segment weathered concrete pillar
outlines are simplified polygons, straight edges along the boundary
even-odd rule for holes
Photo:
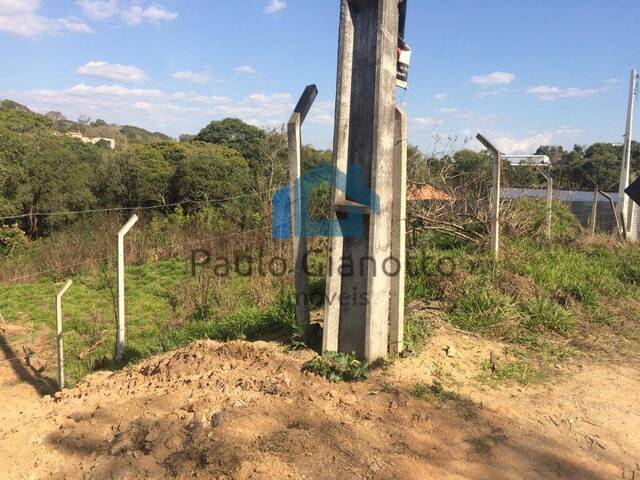
[[[502,159],[502,153],[487,139],[482,134],[477,134],[476,138],[484,145],[494,158],[490,208],[491,222],[490,245],[490,250],[496,259],[499,254],[500,220],[501,183]]]
[[[302,192],[301,137],[301,127],[317,95],[318,91],[315,85],[309,85],[305,89],[298,102],[288,123],[288,143],[290,166],[290,204],[292,231],[295,291],[296,301],[296,320],[307,332],[309,325],[309,314],[308,310],[309,296],[309,288],[308,275],[305,263],[307,252],[305,217],[302,206],[303,196]]]
[[[407,179],[407,149],[408,145],[406,113],[396,106],[394,168],[393,181],[392,246],[393,269],[391,281],[390,330],[390,353],[399,354],[404,350],[403,334],[404,330],[404,312],[406,257],[406,207],[407,193],[406,189]]]
[[[591,236],[595,235],[597,223],[597,212],[599,193],[597,187],[594,191],[591,213],[590,218],[590,224]]]
[[[385,356],[388,349],[391,276],[385,274],[383,268],[388,268],[391,255],[391,229],[393,194],[393,173],[398,22],[398,0],[341,0],[340,38],[337,83],[333,165],[336,171],[346,173],[334,175],[331,203],[332,236],[329,243],[329,263],[327,271],[327,294],[325,312],[323,350],[353,352],[370,361]],[[354,217],[363,223],[363,235],[341,236],[345,222],[353,225]],[[368,198],[361,197],[363,190],[368,192]]]

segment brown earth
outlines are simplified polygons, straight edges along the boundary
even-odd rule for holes
[[[51,381],[39,377],[37,365],[29,368],[6,340],[0,346],[0,478],[17,479],[360,479],[640,479],[640,378],[637,365],[611,364],[593,360],[573,360],[557,367],[551,379],[540,385],[498,384],[478,380],[492,350],[502,362],[504,345],[455,331],[444,325],[438,328],[424,352],[376,371],[369,381],[355,384],[337,384],[301,371],[302,364],[314,355],[308,351],[288,352],[280,345],[262,342],[201,342],[148,360],[124,371],[95,373],[76,387],[54,396],[39,395],[51,387]],[[415,385],[432,385],[435,380],[447,388],[443,396],[424,395]]]

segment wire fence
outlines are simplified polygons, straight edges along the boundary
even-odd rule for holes
[[[242,194],[219,199],[199,200],[185,200],[178,202],[145,206],[123,207],[116,207],[97,209],[73,210],[45,212],[33,212],[15,215],[0,217],[0,221],[14,220],[32,217],[61,216],[117,212],[155,210],[187,205],[214,205],[244,198],[250,198],[275,193],[280,188]]]

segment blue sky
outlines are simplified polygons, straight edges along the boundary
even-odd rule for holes
[[[320,94],[303,130],[304,141],[320,147],[331,147],[339,0],[21,0],[0,0],[0,53],[3,74],[0,78],[0,97],[12,98],[39,112],[59,111],[73,119],[83,115],[121,124],[132,124],[173,135],[196,132],[211,120],[232,116],[264,127],[277,128],[287,120],[299,95],[308,83],[317,83]],[[587,144],[596,141],[620,142],[623,136],[630,68],[640,65],[640,2],[636,0],[409,0],[407,39],[413,50],[409,91],[397,97],[408,113],[410,140],[429,153],[451,149],[450,135],[460,140],[481,130],[508,153],[533,152],[539,144]]]

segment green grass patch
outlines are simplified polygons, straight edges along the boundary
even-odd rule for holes
[[[256,295],[265,296],[256,286],[255,278],[231,277],[217,283],[203,284],[202,280],[192,278],[189,262],[178,260],[171,260],[126,267],[127,347],[123,363],[113,362],[115,339],[115,301],[114,293],[115,277],[112,270],[103,272],[97,271],[74,277],[74,283],[63,298],[63,316],[67,382],[71,386],[95,368],[117,368],[125,364],[184,345],[194,340],[210,338],[217,340],[252,339],[270,335],[291,335],[297,328],[295,321],[295,301],[291,293],[280,293],[271,300],[267,297],[264,306],[256,306]],[[51,279],[42,279],[37,282],[0,287],[0,310],[6,321],[28,327],[33,326],[33,335],[46,334],[51,336],[51,349],[54,350],[55,312],[54,295],[61,285],[55,285]],[[178,307],[185,303],[190,303],[185,310]],[[16,340],[30,341],[29,337]]]
[[[549,378],[550,372],[548,368],[543,366],[539,366],[532,362],[525,359],[519,359],[514,361],[504,362],[498,362],[495,372],[492,372],[490,363],[486,361],[483,365],[483,371],[479,378],[483,383],[496,384],[500,382],[516,382],[524,386],[543,382]]]

